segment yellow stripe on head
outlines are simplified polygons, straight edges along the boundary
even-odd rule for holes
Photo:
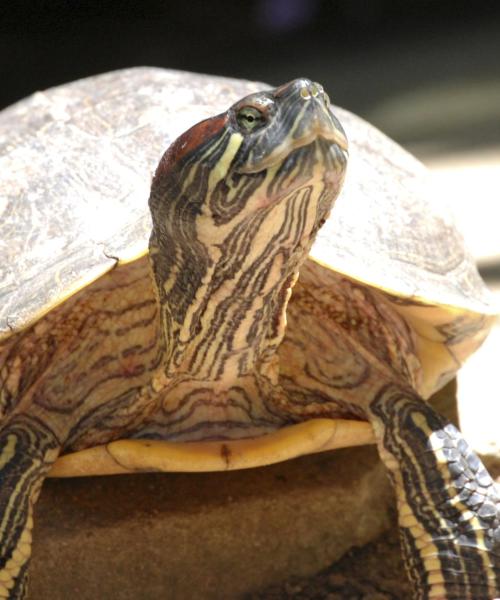
[[[208,188],[208,194],[212,191],[220,180],[224,179],[228,172],[231,164],[243,141],[243,135],[237,132],[230,134],[230,138],[226,148],[223,154],[211,172],[209,177]]]

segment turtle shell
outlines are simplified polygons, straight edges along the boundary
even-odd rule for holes
[[[0,113],[0,282],[0,339],[29,325],[60,302],[113,268],[116,261],[127,262],[146,252],[151,222],[146,202],[152,173],[164,149],[183,131],[196,122],[223,109],[243,95],[266,87],[259,83],[152,68],[132,68],[85,79],[37,93]],[[311,256],[330,268],[384,290],[394,296],[432,305],[444,305],[483,314],[495,313],[491,299],[443,203],[425,190],[425,168],[414,158],[361,118],[339,108],[335,109],[345,128],[350,142],[350,162],[345,187],[326,226],[320,232]]]

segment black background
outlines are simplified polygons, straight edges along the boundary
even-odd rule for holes
[[[301,75],[324,83],[333,101],[370,119],[404,144],[417,147],[419,142],[433,136],[441,140],[441,149],[488,144],[500,140],[500,122],[492,122],[490,113],[470,115],[462,127],[447,126],[438,119],[430,126],[403,128],[393,125],[390,118],[378,116],[377,108],[394,99],[448,86],[453,102],[453,90],[480,89],[500,85],[500,2],[428,0],[256,0],[245,2],[204,0],[93,2],[89,0],[21,0],[0,3],[0,108],[35,91],[100,72],[136,65],[151,65],[261,80],[275,85]],[[446,116],[446,106],[435,107]]]

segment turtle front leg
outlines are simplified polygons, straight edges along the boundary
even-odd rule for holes
[[[484,466],[456,428],[440,416],[424,401],[413,393],[387,385],[370,404],[370,418],[374,428],[381,457],[388,469],[396,491],[401,542],[406,568],[413,586],[415,599],[466,600],[493,600],[500,597],[500,497],[495,484]]]
[[[31,544],[33,521],[33,507],[39,494],[43,480],[48,470],[58,455],[60,446],[53,431],[37,418],[22,414],[13,417],[0,431],[0,598],[17,600],[25,597],[27,586],[27,572],[31,550]]]

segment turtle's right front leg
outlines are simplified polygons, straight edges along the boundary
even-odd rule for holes
[[[54,432],[38,418],[24,414],[18,414],[9,419],[0,431],[0,598],[17,600],[25,597],[27,585],[27,572],[31,550],[31,544],[33,521],[33,507],[39,494],[44,479],[50,467],[59,453],[60,445]]]
[[[381,457],[390,472],[397,496],[400,533],[406,567],[413,585],[415,600],[497,600],[500,596],[500,498],[495,484],[483,465],[456,428],[441,417],[422,399],[413,392],[388,384],[377,395],[370,404],[370,419],[374,428]]]

